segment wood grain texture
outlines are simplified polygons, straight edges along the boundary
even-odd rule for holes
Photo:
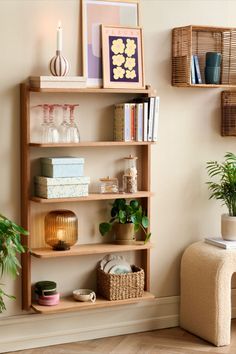
[[[29,201],[30,171],[30,163],[28,145],[30,139],[29,114],[29,92],[26,85],[22,84],[20,87],[21,113],[21,224],[26,230],[30,230],[30,205]],[[21,255],[22,273],[22,309],[29,310],[31,303],[31,270],[30,255],[28,251],[27,251]],[[22,243],[28,250],[30,246],[30,241],[29,236],[25,236],[21,236]]]
[[[43,203],[48,204],[52,203],[77,202],[93,201],[100,200],[109,200],[125,198],[127,199],[140,198],[144,198],[152,196],[152,193],[147,191],[139,191],[135,193],[124,193],[110,194],[92,193],[87,196],[83,197],[73,198],[53,198],[49,199],[37,197],[33,197],[32,196],[31,201],[39,203]]]
[[[155,142],[139,141],[124,142],[116,141],[88,141],[82,142],[84,141],[77,143],[29,143],[29,146],[33,147],[52,148],[61,147],[65,148],[76,147],[100,147],[127,146],[137,146],[141,145],[142,146],[156,144]]]
[[[218,348],[203,340],[183,330],[178,327],[145,332],[91,340],[65,344],[56,345],[48,347],[18,351],[17,354],[99,354],[204,354],[208,353],[213,354],[236,354],[236,320],[232,320],[232,332],[231,345]],[[10,354],[15,354],[15,352],[11,352]]]
[[[145,292],[143,296],[139,298],[135,298],[122,300],[110,301],[100,297],[98,297],[94,303],[90,302],[85,302],[75,301],[72,296],[70,297],[60,299],[60,303],[55,306],[43,306],[36,304],[32,304],[32,308],[38,313],[45,314],[50,314],[62,312],[72,312],[76,311],[92,309],[96,309],[104,307],[111,307],[131,304],[151,300],[155,298],[155,296],[147,292]]]
[[[117,94],[121,93],[134,94],[140,94],[144,95],[149,93],[149,85],[148,88],[141,89],[137,89],[131,88],[133,89],[119,88],[37,88],[29,87],[29,91],[33,92],[54,93],[83,93],[98,94],[96,93],[103,94]]]
[[[137,241],[134,245],[129,245],[107,244],[103,243],[97,244],[90,244],[78,245],[71,247],[71,249],[67,251],[54,251],[50,248],[46,248],[32,249],[31,251],[31,255],[40,258],[53,258],[64,257],[79,256],[97,254],[121,252],[132,251],[138,251],[150,249],[154,246],[150,243],[145,244],[142,242]]]

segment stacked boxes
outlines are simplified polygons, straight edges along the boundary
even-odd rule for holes
[[[36,196],[48,199],[53,198],[60,198],[77,197],[88,196],[88,188],[90,181],[90,177],[83,176],[84,172],[84,158],[70,157],[58,157],[56,158],[40,158],[41,162],[42,176],[35,176],[35,186]]]

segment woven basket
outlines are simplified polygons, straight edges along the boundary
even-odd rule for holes
[[[229,84],[236,85],[236,74],[235,70],[236,62],[236,28],[224,28],[197,26],[188,26],[184,27],[174,28],[172,32],[172,84],[176,86],[185,86],[191,84],[191,59],[192,55],[198,55],[201,76],[204,81],[204,72],[206,52],[219,52],[222,54],[221,75],[221,84]]]
[[[109,300],[122,300],[131,298],[142,297],[144,290],[144,276],[145,278],[144,270],[136,266],[132,266],[133,273],[120,274],[116,275],[117,274],[112,274],[106,273],[98,267],[97,274],[97,279],[98,293],[105,298]]]
[[[236,91],[223,91],[221,95],[221,109],[222,113],[221,126],[221,135],[224,136],[236,136]]]

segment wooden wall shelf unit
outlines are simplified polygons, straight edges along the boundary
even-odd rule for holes
[[[235,47],[236,39],[236,28],[197,26],[190,25],[189,26],[174,28],[172,31],[172,85],[179,87],[215,88],[220,87],[231,88],[236,86],[236,77],[235,73],[236,57],[236,51]],[[205,56],[206,52],[219,52],[222,54],[221,75],[221,84],[218,85],[204,84],[204,79]],[[191,61],[192,55],[197,55],[198,57],[201,75],[203,80],[203,84],[191,84]]]
[[[150,188],[150,178],[151,148],[152,142],[127,142],[105,141],[83,141],[77,144],[67,144],[63,143],[51,144],[33,143],[31,140],[30,125],[31,119],[30,108],[35,97],[43,93],[57,95],[57,93],[64,93],[63,98],[60,94],[60,99],[64,99],[64,95],[75,94],[111,94],[110,99],[113,105],[112,99],[117,95],[120,102],[124,102],[124,93],[133,97],[142,96],[150,96],[155,95],[155,91],[148,86],[144,89],[135,90],[131,89],[108,89],[92,88],[70,89],[39,89],[30,87],[27,83],[21,84],[21,223],[24,228],[29,230],[30,235],[34,222],[34,217],[31,210],[37,207],[36,203],[40,204],[42,208],[59,203],[74,203],[112,200],[118,198],[139,198],[147,212],[148,217],[150,217],[150,199],[152,195]],[[68,251],[57,252],[47,248],[32,248],[31,243],[31,237],[22,236],[22,242],[27,247],[28,251],[22,255],[22,309],[27,310],[33,309],[38,313],[43,313],[47,314],[105,307],[136,303],[142,301],[153,299],[153,295],[149,293],[150,287],[150,250],[153,244],[140,241],[133,245],[120,245],[103,243],[97,244],[79,244],[73,247]],[[32,298],[32,278],[31,269],[32,257],[38,258],[38,262],[43,262],[43,259],[92,255],[94,256],[114,252],[140,252],[141,265],[145,272],[145,292],[143,298],[138,298],[120,301],[108,301],[99,297],[95,304],[89,303],[80,303],[76,302],[71,298],[65,298],[61,300],[59,305],[50,307],[42,306],[35,304]],[[44,154],[55,148],[61,153],[61,148],[66,148],[67,155],[70,148],[78,148],[78,152],[80,147],[89,148],[106,147],[110,149],[114,147],[129,147],[141,149],[141,167],[142,173],[141,186],[141,190],[133,194],[126,194],[122,193],[105,195],[96,193],[90,194],[86,197],[76,198],[50,199],[45,199],[33,196],[31,190],[33,177],[32,166],[32,160],[34,157],[35,149],[43,150]],[[37,238],[36,234],[31,236]]]

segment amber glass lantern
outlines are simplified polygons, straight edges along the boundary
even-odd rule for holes
[[[56,210],[48,213],[45,217],[45,242],[53,248],[53,250],[60,251],[69,250],[71,245],[72,246],[77,242],[78,236],[78,221],[76,215],[72,211],[68,210]]]

